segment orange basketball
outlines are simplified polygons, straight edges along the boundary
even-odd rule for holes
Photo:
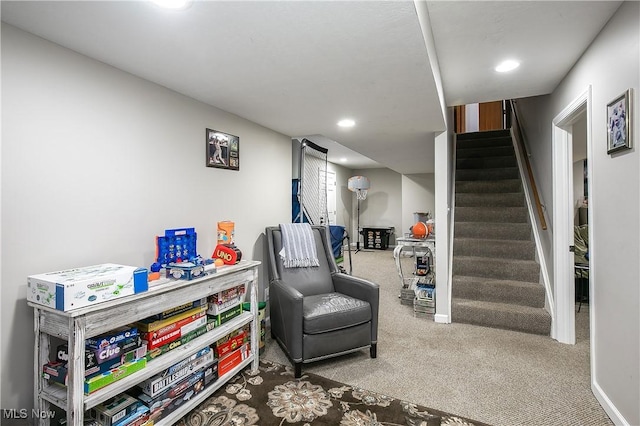
[[[416,222],[411,229],[413,237],[418,238],[426,238],[428,235],[428,230],[427,225],[423,222]]]

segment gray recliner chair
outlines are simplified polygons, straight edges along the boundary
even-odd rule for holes
[[[266,232],[268,244],[271,335],[280,345],[295,366],[295,378],[301,377],[303,364],[369,348],[371,358],[376,358],[379,298],[379,287],[375,283],[339,272],[334,258],[327,226],[312,226],[320,267],[307,267],[285,268],[279,254],[282,248],[282,235],[279,227],[267,227]]]

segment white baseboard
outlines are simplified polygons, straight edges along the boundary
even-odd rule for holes
[[[591,389],[597,399],[607,414],[615,425],[630,426],[631,424],[626,420],[607,396],[599,385],[594,381],[592,381]]]
[[[434,317],[434,321],[437,323],[442,323],[447,324],[451,323],[449,315],[441,314],[435,314]]]

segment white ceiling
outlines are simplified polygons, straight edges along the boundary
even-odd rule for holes
[[[404,174],[433,172],[433,136],[445,128],[432,64],[438,67],[447,106],[551,93],[622,2],[618,1],[427,1],[430,25],[423,28],[413,1],[196,1],[183,11],[162,10],[147,0],[131,1],[2,1],[1,17],[3,21],[138,76],[293,137],[305,137],[328,148],[331,162],[348,157],[348,168],[387,167]],[[507,57],[519,59],[523,65],[512,74],[500,75],[492,70],[498,61]],[[428,55],[423,31],[435,41],[436,60]],[[337,121],[346,117],[356,120],[356,127],[344,130],[336,126]]]

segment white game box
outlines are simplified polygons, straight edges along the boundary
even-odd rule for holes
[[[144,268],[109,263],[28,276],[27,300],[62,311],[68,311],[118,298],[143,292],[148,290],[148,271]]]

